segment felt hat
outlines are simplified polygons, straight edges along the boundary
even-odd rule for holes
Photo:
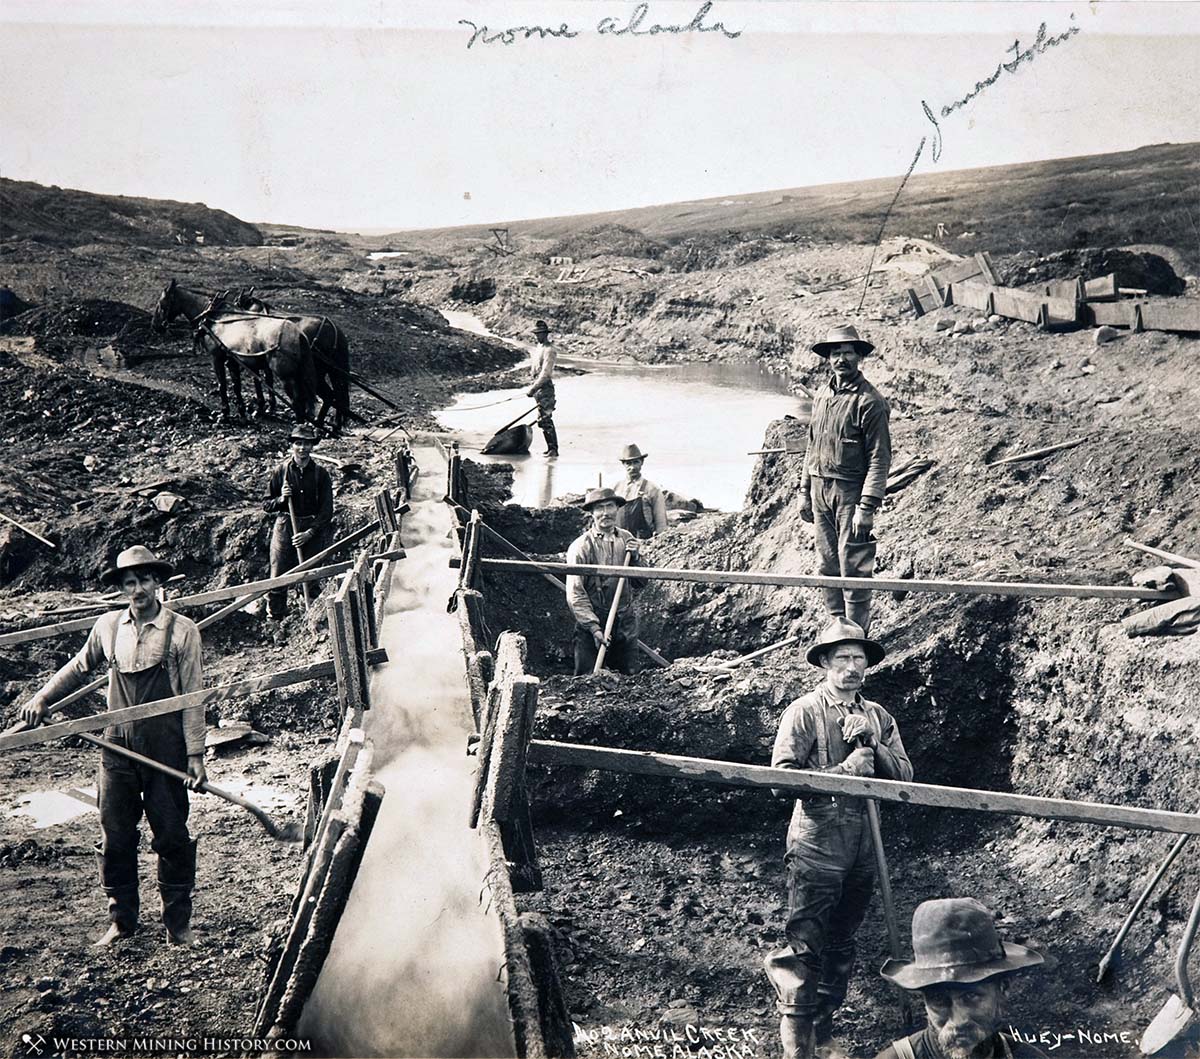
[[[999,975],[1042,964],[1045,960],[1041,954],[1024,946],[1000,941],[991,910],[972,898],[951,898],[925,901],[916,908],[912,919],[913,961],[889,959],[880,971],[882,976],[905,989],[914,990],[938,984],[972,984]]]
[[[875,348],[873,344],[862,339],[853,325],[844,325],[830,329],[823,340],[813,344],[811,348],[814,353],[821,357],[828,357],[833,346],[845,343],[852,344],[861,355],[867,355]]]
[[[147,568],[155,572],[161,582],[172,576],[174,569],[172,564],[157,559],[149,549],[142,545],[136,545],[120,552],[114,565],[102,573],[102,582],[106,584],[116,584],[124,572],[132,569]]]
[[[289,440],[305,440],[315,443],[320,440],[320,436],[316,428],[310,423],[302,422],[295,425],[292,429],[289,435]]]
[[[547,334],[551,331],[545,320],[537,320],[532,330],[534,334]]]
[[[618,506],[623,506],[626,502],[624,498],[607,487],[588,490],[580,507],[588,511],[594,506],[605,501],[614,501]]]
[[[645,459],[648,454],[642,452],[636,444],[631,444],[624,447],[619,458],[621,462],[628,462],[628,461]]]
[[[886,651],[880,644],[867,638],[863,629],[858,624],[838,615],[824,628],[806,654],[807,661],[812,665],[820,667],[820,655],[838,645],[845,643],[856,643],[863,647],[867,657],[868,665],[875,666],[885,657]]]

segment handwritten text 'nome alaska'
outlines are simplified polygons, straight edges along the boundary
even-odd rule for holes
[[[649,3],[638,3],[628,16],[607,16],[599,20],[595,28],[596,33],[603,36],[626,37],[657,36],[663,34],[719,33],[730,39],[741,37],[741,31],[731,31],[720,21],[704,23],[713,5],[711,0],[706,0],[689,23],[665,24],[648,21]],[[555,38],[572,39],[580,35],[581,30],[573,29],[566,21],[557,26],[525,25],[493,30],[485,24],[481,26],[468,19],[459,19],[458,24],[469,27],[472,33],[466,45],[469,50],[475,43],[511,45],[521,40]]]

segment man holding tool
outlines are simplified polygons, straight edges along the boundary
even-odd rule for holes
[[[855,954],[854,936],[864,917],[875,883],[877,857],[865,798],[806,794],[796,800],[787,836],[788,901],[787,946],[768,955],[763,964],[776,994],[785,1059],[812,1059],[817,1045],[830,1041],[833,1015],[844,1001]],[[791,703],[782,716],[773,751],[771,766],[909,781],[914,773],[893,718],[882,706],[861,697],[866,669],[884,659],[884,648],[866,637],[861,627],[843,618],[834,618],[805,655],[810,664],[825,669],[825,680],[817,689]]]
[[[104,661],[109,663],[108,710],[113,710],[201,690],[202,685],[201,636],[195,622],[162,606],[157,589],[172,574],[171,564],[157,559],[144,545],[122,550],[114,566],[103,574],[104,583],[118,587],[129,601],[129,609],[112,611],[99,617],[80,652],[22,707],[21,719],[31,727],[40,724],[53,704],[87,681],[88,675]],[[152,833],[164,925],[171,944],[187,944],[194,940],[190,925],[197,850],[187,828],[189,805],[185,783],[107,749],[103,750],[97,790],[103,843],[97,851],[102,886],[107,896],[110,926],[95,944],[105,946],[134,932],[138,924],[139,898],[137,855],[140,817],[145,814]],[[182,711],[113,726],[104,730],[107,741],[187,773],[187,786],[197,790],[205,781],[204,750],[205,726],[203,706],[194,706]]]
[[[270,542],[270,577],[277,577],[289,571],[308,555],[325,547],[333,517],[333,489],[329,472],[312,459],[311,453],[318,440],[318,433],[310,423],[300,423],[293,428],[290,435],[292,455],[274,469],[269,480],[268,498],[263,505],[264,512],[276,515]],[[269,617],[280,621],[286,616],[288,587],[284,586],[268,592]]]
[[[1000,940],[991,911],[970,897],[925,901],[915,909],[912,922],[913,961],[890,959],[881,970],[882,977],[906,990],[919,991],[926,1007],[927,1025],[923,1030],[891,1043],[876,1059],[1045,1059],[1045,1054],[1032,1045],[1001,1034],[1009,982],[1015,972],[1042,964],[1045,959],[1033,949]]]
[[[883,503],[891,459],[888,403],[858,370],[862,360],[875,346],[861,339],[853,326],[831,328],[824,340],[811,346],[813,352],[829,361],[832,373],[829,383],[815,392],[801,482],[801,519],[813,523],[820,576],[872,577],[877,546],[872,531],[875,513]],[[846,617],[869,632],[871,600],[870,589],[824,589],[827,610],[834,617]]]
[[[600,650],[606,648],[605,661],[608,667],[628,675],[636,671],[639,622],[637,607],[632,597],[645,583],[640,580],[630,580],[630,592],[617,591],[626,578],[568,575],[566,579],[566,597],[577,623],[574,632],[574,676],[593,672]],[[618,509],[626,502],[610,488],[588,490],[582,506],[591,516],[592,526],[572,542],[567,553],[567,563],[588,565],[637,566],[640,542],[632,534],[616,525]],[[606,637],[605,620],[615,609],[611,635]]]
[[[537,345],[531,350],[530,373],[531,383],[525,393],[536,400],[538,413],[537,425],[542,429],[547,445],[545,456],[558,457],[558,439],[555,425],[552,418],[556,405],[553,375],[556,359],[556,351],[549,343],[549,328],[545,320],[537,320],[533,329]]]

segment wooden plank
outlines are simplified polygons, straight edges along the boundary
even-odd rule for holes
[[[544,916],[537,913],[523,912],[518,916],[537,993],[537,1006],[540,1030],[547,1054],[553,1056],[571,1056],[575,1055],[573,1025],[565,998],[553,942],[553,928]]]
[[[1078,279],[1058,280],[1039,286],[1039,292],[1051,298],[1077,300],[1078,288]]]
[[[1143,329],[1191,333],[1200,332],[1200,303],[1194,302],[1189,303],[1145,302],[1140,305]]]
[[[326,600],[326,610],[335,670],[339,712],[344,716],[351,708],[352,683],[351,666],[349,660],[349,643],[348,622],[345,601],[336,598]]]
[[[351,658],[354,665],[360,697],[359,705],[364,709],[370,708],[370,676],[366,661],[366,652],[369,648],[368,620],[360,586],[361,579],[358,575],[360,571],[355,570],[349,580],[349,589],[347,599],[349,606],[351,641]]]
[[[979,267],[979,273],[991,286],[999,286],[1003,285],[1000,277],[995,269],[989,253],[985,251],[975,255],[975,259]]]
[[[1133,326],[1133,307],[1135,303],[1131,301],[1118,301],[1110,303],[1101,303],[1089,302],[1083,306],[1082,316],[1086,324],[1094,327],[1107,326],[1126,328]]]
[[[1115,273],[1111,273],[1105,276],[1084,281],[1084,301],[1115,301],[1120,297],[1119,293],[1117,277]]]
[[[969,279],[980,274],[982,270],[978,261],[974,258],[965,258],[939,267],[930,274],[941,290],[952,283]]]
[[[327,678],[335,673],[332,661],[324,661],[181,695],[38,727],[32,730],[0,733],[0,751],[50,742],[74,733],[97,731],[109,726],[178,712],[196,706],[204,706],[290,685]]]
[[[950,293],[952,304],[965,306],[976,309],[981,312],[986,312],[991,304],[990,296],[993,290],[989,286],[977,283],[961,282],[951,284]]]
[[[172,610],[179,610],[234,598],[249,592],[267,591],[273,588],[335,576],[350,568],[351,563],[344,562],[307,570],[292,571],[278,577],[221,588],[165,600],[165,606]],[[90,629],[103,614],[98,613],[87,617],[0,634],[0,647]],[[124,609],[128,604],[127,600],[113,600],[110,609]]]
[[[531,741],[527,761],[533,764],[566,766],[697,781],[726,786],[794,791],[798,794],[823,794],[873,798],[908,804],[959,809],[1182,834],[1200,834],[1200,816],[1194,814],[934,785],[777,768],[663,754],[536,740]]]
[[[882,591],[928,592],[942,594],[1131,599],[1166,601],[1179,598],[1179,594],[1135,587],[1023,582],[973,582],[963,581],[834,577],[815,575],[791,575],[752,571],[748,572],[676,569],[638,566],[635,575],[640,579],[686,581],[716,584],[739,584],[781,587],[836,588],[865,588]],[[617,577],[629,572],[625,567],[493,559],[484,558],[479,563],[484,570],[526,574],[557,573],[567,575]]]

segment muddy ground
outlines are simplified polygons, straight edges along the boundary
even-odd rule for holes
[[[401,265],[370,263],[359,240],[305,234],[283,247],[50,245],[27,238],[4,243],[2,282],[38,307],[0,327],[0,397],[5,407],[0,508],[60,545],[54,553],[11,528],[0,532],[0,624],[6,630],[40,622],[95,589],[95,575],[120,547],[141,541],[179,561],[185,592],[265,576],[268,522],[258,507],[267,472],[285,450],[286,421],[221,424],[208,362],[192,357],[187,334],[152,335],[147,314],[168,278],[196,287],[251,286],[284,308],[329,314],[349,331],[354,366],[403,407],[408,429],[434,426],[430,414],[455,390],[493,387],[521,353],[448,328],[432,310],[456,296],[502,335],[516,336],[535,317],[549,319],[565,352],[655,360],[746,357],[790,368],[801,386],[821,381],[807,342],[856,307],[869,246],[768,237],[674,264],[615,253],[592,258],[585,283],[558,283],[536,245],[505,261],[450,245]],[[1047,336],[1028,324],[979,322],[955,337],[936,320],[974,321],[963,309],[913,319],[902,290],[914,280],[897,266],[874,274],[858,321],[880,348],[866,369],[892,402],[897,457],[935,461],[891,500],[879,521],[881,572],[912,567],[918,576],[1125,583],[1141,562],[1119,544],[1124,534],[1185,552],[1198,550],[1196,339],[1149,333],[1094,347],[1091,332]],[[1115,623],[1129,608],[1117,603],[911,597],[903,603],[879,597],[878,631],[891,654],[870,685],[898,719],[922,780],[1194,810],[1198,640],[1128,641]],[[558,932],[568,1004],[581,1027],[653,1028],[661,1014],[756,1031],[763,1057],[778,1054],[760,956],[781,937],[783,804],[753,795],[562,773],[537,778],[534,807],[547,890],[522,902],[547,913]],[[36,832],[24,816],[0,816],[0,1051],[18,1052],[23,1033],[249,1031],[260,982],[266,927],[286,910],[299,853],[275,846],[244,814],[198,797],[193,808],[202,850],[194,950],[168,950],[151,926],[121,949],[97,956],[86,944],[105,924],[93,863],[94,815]],[[1139,1033],[1170,992],[1169,961],[1200,872],[1189,848],[1125,946],[1126,966],[1107,988],[1092,984],[1093,969],[1133,896],[1171,842],[1169,837],[889,807],[884,819],[902,919],[925,897],[972,893],[1003,913],[1006,936],[1043,947],[1053,966],[1018,986],[1014,1025]],[[765,762],[779,712],[815,678],[795,657],[775,657],[723,681],[699,672],[689,658],[746,651],[821,622],[816,598],[799,591],[656,585],[645,593],[646,637],[677,664],[620,683],[566,678],[569,633],[559,595],[537,578],[488,584],[493,631],[516,625],[529,634],[533,669],[546,677],[539,728],[551,737]],[[702,516],[653,542],[652,559],[682,565],[808,571],[810,542],[795,507],[796,457],[767,457],[757,466],[744,513]],[[222,712],[249,719],[273,741],[209,762],[214,781],[248,779],[281,793],[280,815],[302,812],[299,777],[335,733],[330,687],[277,691]],[[205,638],[209,683],[306,662],[326,651],[321,624],[294,613],[279,634],[250,614],[231,619]],[[368,519],[373,491],[389,480],[388,449],[360,430],[318,449],[352,466],[334,472],[341,527]],[[0,756],[8,809],[30,791],[91,786],[91,751],[58,746]],[[560,556],[581,520],[569,506],[529,515],[501,504],[502,473],[491,472],[487,517],[524,549]],[[849,1054],[867,1056],[898,1032],[896,1001],[863,969],[838,1027]],[[3,722],[82,640],[81,635],[0,649]],[[1086,434],[1089,443],[1043,462],[989,471],[990,459]],[[996,259],[1011,280],[1055,274],[1049,246]],[[878,905],[862,931],[864,969],[884,959]],[[400,424],[393,410],[357,392],[354,406],[378,428]],[[801,424],[764,425],[768,443],[800,438]],[[1132,1055],[1130,1047],[1077,1050],[1064,1043],[1056,1055]],[[169,514],[153,505],[163,490],[183,498]]]

